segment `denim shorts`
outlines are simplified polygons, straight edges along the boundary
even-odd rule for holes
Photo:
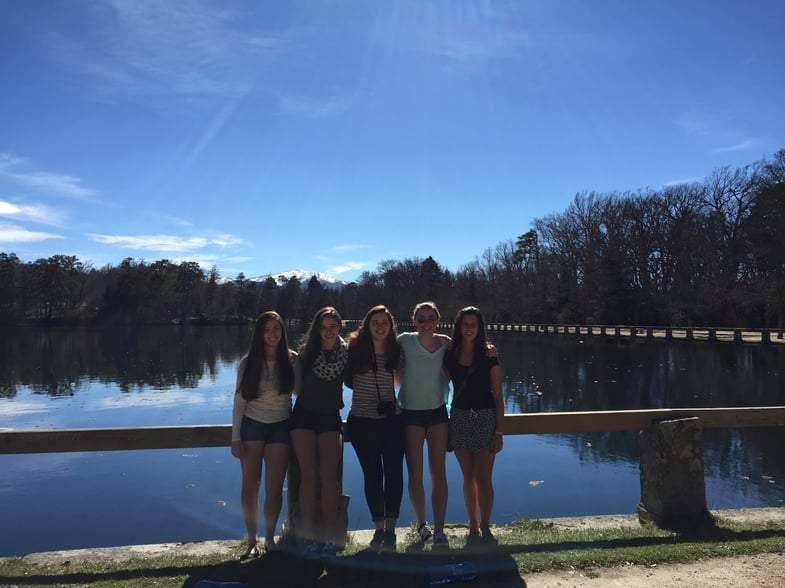
[[[296,404],[290,418],[289,425],[289,430],[298,429],[307,429],[313,431],[318,435],[328,432],[333,432],[342,433],[343,427],[342,420],[338,412],[330,414],[316,412],[299,407]]]
[[[403,419],[406,426],[414,426],[428,428],[438,425],[448,423],[448,413],[445,405],[434,409],[418,410],[402,410]]]
[[[289,424],[289,419],[273,423],[262,423],[244,415],[241,425],[241,439],[244,441],[261,441],[267,444],[283,444],[290,445]]]

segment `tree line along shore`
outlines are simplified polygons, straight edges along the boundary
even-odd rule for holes
[[[304,281],[297,278],[250,280],[242,273],[232,278],[221,276],[216,266],[206,271],[193,261],[124,259],[119,265],[96,268],[74,256],[60,255],[24,262],[13,252],[0,252],[0,324],[154,324],[178,322],[219,323],[248,322],[265,309],[274,309],[288,320],[308,320],[319,307],[334,306],[346,317],[360,317],[372,305],[384,302],[398,319],[407,319],[416,301],[433,299],[448,318],[467,303],[481,307],[489,322],[542,324],[679,325],[688,327],[785,328],[785,250],[776,237],[785,233],[785,148],[773,156],[736,169],[718,168],[701,182],[668,185],[659,190],[608,193],[586,192],[578,193],[564,211],[534,219],[530,230],[492,246],[454,271],[442,267],[434,257],[383,260],[374,271],[364,271],[356,281],[337,288],[327,288],[314,276]]]

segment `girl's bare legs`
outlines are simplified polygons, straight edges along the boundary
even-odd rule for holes
[[[259,514],[259,493],[261,481],[262,467],[265,446],[262,441],[244,441],[241,462],[242,481],[241,486],[241,503],[244,523],[246,528],[248,549],[249,551],[256,547],[257,543],[258,520]]]
[[[434,521],[434,533],[443,532],[448,498],[448,489],[446,475],[446,458],[448,435],[448,423],[443,423],[428,428],[425,433],[428,447],[428,457],[432,488],[431,497]]]
[[[492,475],[496,454],[488,450],[483,450],[474,454],[475,465],[474,469],[477,488],[477,492],[480,515],[480,528],[485,535],[490,531],[490,521],[494,498],[494,490],[492,482]]]
[[[316,518],[317,466],[318,461],[317,446],[317,438],[314,431],[307,429],[293,429],[290,433],[293,448],[299,465],[300,473],[299,502],[301,528],[297,530],[298,537],[302,539],[307,543],[318,541],[319,535],[315,522]]]
[[[265,498],[264,503],[265,547],[269,549],[275,548],[274,535],[282,507],[282,490],[289,460],[289,446],[281,443],[267,444],[264,451],[265,473]]]
[[[455,449],[455,455],[463,475],[463,495],[467,514],[469,521],[469,530],[470,534],[478,534],[480,530],[478,518],[478,487],[475,472],[475,454],[468,450],[462,449]]]
[[[406,426],[405,453],[408,475],[408,491],[410,500],[416,519],[417,524],[420,525],[426,522],[425,503],[425,497],[423,479],[423,446],[425,438],[425,428],[417,426]]]
[[[341,435],[337,432],[326,432],[318,435],[318,467],[321,483],[321,507],[324,525],[324,540],[334,540],[337,533],[338,513],[338,467],[341,450]]]

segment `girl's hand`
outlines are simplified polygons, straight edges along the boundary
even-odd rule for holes
[[[491,443],[490,449],[492,453],[496,453],[500,452],[503,448],[503,435],[497,432],[493,436]]]
[[[241,459],[243,456],[243,445],[242,441],[238,440],[236,441],[232,441],[231,446],[231,454],[236,458]]]

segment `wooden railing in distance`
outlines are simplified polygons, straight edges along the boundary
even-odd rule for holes
[[[150,427],[0,431],[0,454],[21,454],[206,447],[229,447],[231,439],[231,425],[194,425]],[[703,428],[777,427],[785,426],[785,406],[770,407],[722,408],[689,408],[512,414],[505,415],[504,431],[506,435],[633,431],[646,428],[654,421],[698,416]]]

